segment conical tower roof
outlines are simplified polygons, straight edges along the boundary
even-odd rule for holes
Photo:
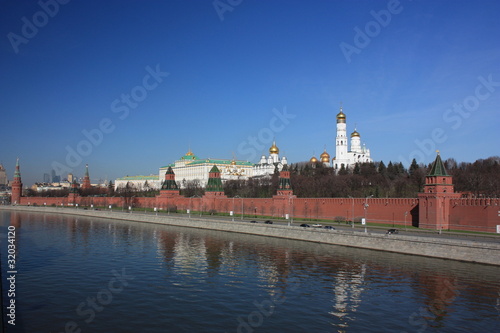
[[[436,158],[432,165],[431,169],[428,175],[429,176],[449,176],[449,175],[446,170],[443,162],[440,156],[440,154],[438,150]]]

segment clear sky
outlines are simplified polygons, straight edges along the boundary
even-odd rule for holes
[[[430,163],[439,149],[443,158],[469,161],[499,155],[500,67],[500,1],[252,1],[248,0],[192,1],[91,1],[43,0],[38,1],[1,1],[0,22],[0,65],[1,117],[0,159],[12,179],[16,157],[20,158],[23,180],[26,186],[40,180],[54,167],[65,176],[69,170],[81,177],[88,162],[92,181],[133,175],[157,173],[159,167],[175,161],[190,149],[201,158],[233,158],[256,162],[262,153],[267,154],[273,138],[290,163],[307,160],[314,154],[318,157],[325,147],[333,158],[335,154],[335,118],[341,101],[347,117],[348,134],[356,127],[375,161],[401,161],[407,166],[414,156],[419,162]]]

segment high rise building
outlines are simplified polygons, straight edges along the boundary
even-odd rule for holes
[[[8,184],[8,177],[7,179],[6,171],[2,164],[0,164],[0,186],[4,185],[4,186]]]

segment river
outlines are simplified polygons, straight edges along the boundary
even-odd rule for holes
[[[358,332],[491,332],[500,326],[500,267],[273,238],[143,223],[52,214],[0,211],[3,312],[3,325],[7,332]],[[15,274],[8,264],[8,244],[15,245]],[[13,298],[15,302],[14,321],[7,307]],[[14,295],[8,292],[12,287],[12,274],[15,278]],[[8,238],[8,231],[15,231],[15,236]]]

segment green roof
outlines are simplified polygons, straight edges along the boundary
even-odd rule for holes
[[[439,152],[438,152],[435,160],[428,175],[429,176],[449,176],[445,168],[441,158]]]
[[[197,159],[189,160],[184,160],[187,166],[205,164],[229,165],[234,161],[232,160],[216,159],[201,159],[195,158]],[[244,161],[234,160],[235,164],[238,166],[253,166],[254,164],[250,162],[246,161]],[[161,169],[167,168],[170,167],[175,167],[175,163],[172,163],[165,166],[162,166]],[[189,156],[187,157],[191,157],[193,156]]]
[[[135,180],[158,180],[158,175],[154,175],[144,176],[140,175],[138,176],[127,176],[116,179],[119,180],[128,180],[126,181]]]

